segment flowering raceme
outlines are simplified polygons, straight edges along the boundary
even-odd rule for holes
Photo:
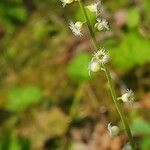
[[[96,14],[96,21],[97,21],[94,27],[91,24],[87,14],[83,3],[82,0],[61,0],[62,4],[63,2],[63,7],[75,1],[78,1],[80,7],[84,15],[85,21],[83,22],[78,21],[74,23],[75,22],[70,22],[69,27],[75,36],[81,36],[83,35],[82,31],[83,23],[86,23],[89,30],[90,35],[93,42],[94,47],[96,51],[92,57],[92,58],[89,64],[88,69],[89,73],[93,72],[95,73],[99,71],[99,70],[103,70],[104,71],[107,78],[109,84],[112,97],[113,100],[116,108],[123,123],[125,127],[126,132],[129,138],[130,143],[131,144],[127,143],[122,150],[135,150],[135,146],[132,135],[129,125],[125,116],[126,114],[121,110],[122,108],[120,102],[117,100],[121,100],[125,103],[130,103],[131,105],[134,101],[134,94],[132,90],[127,90],[122,96],[117,99],[116,92],[115,94],[115,89],[111,75],[109,70],[106,65],[109,61],[110,56],[109,55],[103,48],[98,50],[98,43],[96,38],[95,33],[93,29],[95,27],[98,31],[103,31],[109,30],[109,26],[108,23],[102,16],[103,7],[102,6],[101,1],[99,1],[96,3],[86,6],[87,9],[92,12]],[[108,127],[109,135],[112,137],[117,137],[120,131],[119,127],[115,125],[111,125],[111,123],[109,123],[107,129]]]

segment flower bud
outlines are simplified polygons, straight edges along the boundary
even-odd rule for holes
[[[88,68],[89,74],[89,76],[91,72],[97,73],[95,72],[98,72],[101,68],[101,66],[98,61],[94,58],[93,57],[89,64]]]
[[[118,136],[120,130],[119,127],[114,125],[113,127],[110,122],[108,125],[109,136],[110,134],[111,137],[115,137]]]
[[[98,72],[100,69],[101,68],[99,63],[96,61],[91,61],[89,65],[89,71],[96,72]]]

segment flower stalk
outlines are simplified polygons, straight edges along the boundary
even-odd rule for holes
[[[94,48],[96,51],[98,49],[98,45],[96,39],[96,37],[93,31],[93,29],[87,14],[83,4],[82,1],[83,0],[78,0],[80,8],[81,8],[82,12],[84,15],[85,20],[86,22],[91,36]]]
[[[105,69],[105,73],[109,84],[112,97],[114,103],[121,119],[123,123],[127,134],[131,145],[133,150],[135,150],[135,147],[132,135],[127,119],[125,114],[120,103],[117,98],[113,82],[109,71],[106,65],[103,65],[104,69]]]
[[[133,138],[128,122],[125,114],[120,103],[117,98],[115,90],[115,87],[113,81],[111,77],[110,72],[108,69],[106,64],[101,65],[103,66],[105,73],[105,74],[107,78],[108,83],[110,88],[111,95],[116,108],[119,115],[125,128],[127,134],[131,145],[133,150],[135,150],[135,146]],[[94,34],[93,29],[92,27],[89,19],[83,4],[82,1],[83,0],[78,0],[79,4],[84,16],[86,22],[91,36],[93,43],[94,48],[97,50],[98,50],[98,42],[97,44],[95,33]]]

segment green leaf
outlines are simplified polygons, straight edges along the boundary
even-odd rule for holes
[[[9,131],[6,131],[2,132],[2,135],[0,141],[0,150],[30,150],[30,146],[29,143],[30,143],[28,139],[20,138],[19,138],[15,135]]]
[[[31,144],[30,140],[25,138],[21,138],[20,141],[21,146],[21,150],[31,150]]]
[[[1,136],[0,141],[0,150],[9,150],[9,146],[11,141],[11,136],[9,131],[6,132],[5,130]]]
[[[150,53],[149,48],[150,50],[149,40],[141,37],[137,34],[133,32],[124,35],[122,40],[120,44],[119,45],[114,47],[110,52],[112,56],[112,62],[114,65],[120,69],[125,70],[130,69],[137,65],[141,65],[145,63],[150,61],[150,56],[149,58]]]
[[[24,22],[27,18],[27,12],[25,8],[21,6],[19,7],[15,6],[17,7],[12,7],[12,8],[8,10],[7,15],[11,18],[16,20],[17,21]]]
[[[8,101],[6,107],[9,111],[23,111],[25,110],[32,104],[38,103],[40,101],[42,97],[42,93],[40,89],[38,87],[34,86],[29,86],[31,87],[20,88],[16,88],[12,90],[8,93]]]
[[[140,118],[135,118],[137,119],[134,119],[132,124],[131,127],[133,133],[136,134],[142,134],[143,136],[143,134],[147,135],[150,134],[150,123],[149,123],[144,120]]]
[[[128,27],[131,28],[137,27],[140,21],[140,15],[137,9],[138,8],[130,8],[132,9],[128,10],[127,23]]]
[[[17,137],[13,136],[12,135],[11,140],[9,147],[9,150],[21,150],[21,146]]]
[[[21,150],[21,146],[19,142],[19,139],[15,136],[13,136],[8,130],[7,132],[3,132],[3,136],[2,136],[0,141],[1,143],[1,145],[0,150]]]
[[[150,136],[146,136],[148,137],[144,137],[140,142],[140,150],[150,150]]]
[[[77,55],[71,63],[68,68],[68,75],[73,79],[77,81],[83,81],[89,79],[88,69],[88,65],[90,60],[90,56],[86,53],[81,53]]]

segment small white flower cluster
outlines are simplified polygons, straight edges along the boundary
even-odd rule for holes
[[[119,98],[118,99],[123,101],[124,103],[133,104],[133,103],[135,100],[134,92],[130,89],[131,90],[127,89],[125,93]],[[121,149],[124,150],[133,150],[131,145],[128,143]]]
[[[107,127],[110,137],[113,138],[117,137],[119,135],[120,131],[119,127],[115,125],[112,125],[110,122]],[[128,143],[121,149],[124,150],[133,150],[130,144]]]
[[[100,0],[99,2],[91,4],[91,5],[86,6],[86,8],[90,11],[95,13],[97,18],[97,22],[94,27],[99,31],[105,30],[109,30],[109,26],[107,21],[104,19],[100,19],[99,17],[103,10],[103,8]],[[82,31],[82,29],[83,23],[79,21],[78,21],[75,23],[71,22],[69,23],[69,27],[75,36],[81,36],[83,35],[81,31]],[[77,0],[59,0],[63,3],[62,4],[64,8],[67,4],[70,4],[74,2],[75,1],[79,1]]]
[[[70,21],[69,27],[72,31],[75,36],[82,36],[83,35],[81,31],[82,29],[83,23],[79,21],[75,23],[71,22]]]
[[[107,21],[105,19],[99,18],[103,10],[103,7],[100,0],[99,2],[91,4],[91,5],[86,6],[86,8],[90,11],[94,13],[96,13],[97,21],[97,22],[94,27],[99,31],[105,30],[109,30],[109,26]]]
[[[119,135],[120,130],[118,126],[114,125],[113,127],[111,124],[112,123],[109,123],[107,129],[108,127],[109,134],[111,137],[115,137]]]
[[[126,103],[132,104],[133,103],[135,99],[134,94],[132,90],[127,89],[125,93],[120,97],[119,96],[118,100],[121,100]],[[109,134],[111,137],[115,137],[119,135],[119,132],[120,130],[118,126],[112,126],[111,123],[109,123],[107,129],[108,127]],[[124,150],[133,150],[131,145],[128,143],[121,149]]]
[[[74,35],[77,36],[82,36],[83,35],[81,31],[82,31],[83,22],[79,21],[75,22],[75,24],[72,20],[69,24],[69,27]],[[70,4],[75,1],[79,1],[77,0],[59,0],[63,3],[62,4],[64,8],[67,4]]]
[[[92,58],[89,64],[88,71],[89,69],[89,73],[92,72],[98,72],[101,68],[103,71],[103,64],[106,64],[109,60],[109,54],[107,52],[106,53],[104,49],[101,49],[97,51]],[[96,2],[98,3],[94,3],[90,5],[86,6],[86,8],[90,11],[94,13],[96,13],[97,21],[97,22],[94,26],[98,31],[107,30],[109,30],[109,26],[107,21],[104,19],[100,19],[99,17],[101,14],[103,10],[103,7],[101,1]]]
[[[107,52],[106,53],[104,49],[101,49],[97,51],[93,56],[90,62],[88,67],[89,73],[92,72],[97,72],[101,69],[103,69],[102,65],[107,63],[109,60],[109,54]]]
[[[133,103],[135,100],[134,92],[130,89],[131,90],[127,89],[124,94],[120,97],[119,96],[118,100],[122,100],[124,103],[133,104]]]
[[[95,29],[96,27],[98,31],[107,30],[109,30],[109,26],[107,21],[104,19],[97,19],[97,23],[95,25]]]
[[[130,144],[128,143],[121,149],[124,150],[133,150]]]
[[[67,4],[71,4],[73,2],[78,0],[60,0],[62,3],[62,4],[64,8]]]
[[[92,72],[98,72],[101,68],[99,62],[97,60],[93,58],[89,64],[88,68],[89,72],[89,74]]]
[[[101,1],[99,1],[97,2],[86,6],[86,7],[88,10],[96,14],[97,17],[102,13],[103,9],[103,7]]]
[[[98,3],[96,3],[86,6],[87,9],[92,12],[97,14],[98,9],[97,11],[97,9]]]

